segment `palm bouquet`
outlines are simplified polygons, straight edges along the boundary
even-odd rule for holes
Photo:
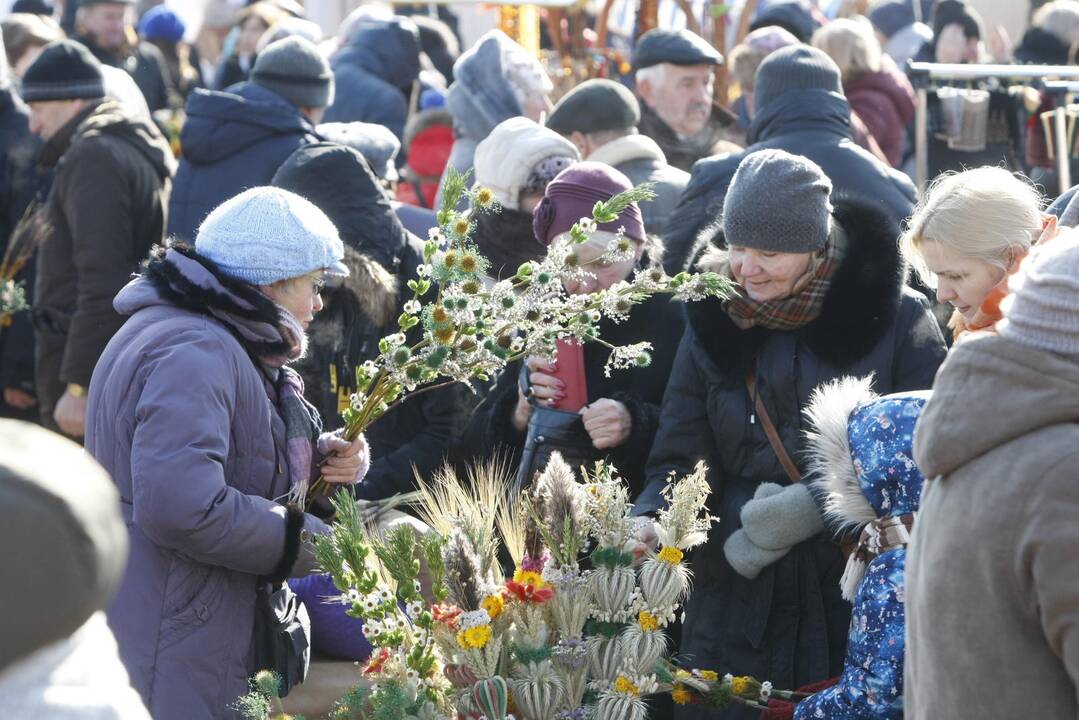
[[[356,389],[344,414],[344,436],[351,441],[402,399],[450,383],[489,379],[509,363],[533,354],[554,359],[557,341],[567,339],[605,344],[612,350],[605,370],[649,365],[651,345],[647,341],[615,348],[600,337],[598,326],[603,317],[618,322],[626,320],[634,305],[659,292],[687,301],[729,295],[731,282],[715,273],[682,273],[670,278],[659,268],[642,269],[606,290],[586,295],[571,295],[563,288],[566,282],[589,274],[588,263],[582,263],[574,249],[589,240],[598,223],[613,222],[630,203],[647,201],[655,197],[649,185],[642,185],[595,204],[591,217],[576,222],[566,238],[554,241],[543,261],[523,263],[512,277],[490,284],[485,281],[489,264],[472,239],[477,214],[499,210],[489,189],[468,189],[465,176],[448,169],[441,208],[437,214],[438,227],[432,230],[424,248],[424,262],[406,286],[412,293],[397,321],[399,331],[380,339],[378,355],[357,369]],[[633,244],[619,232],[596,262],[609,262],[633,257]],[[309,490],[301,490],[295,500],[307,506],[328,488],[321,476]],[[455,210],[465,200],[468,211]]]

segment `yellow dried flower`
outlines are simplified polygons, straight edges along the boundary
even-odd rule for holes
[[[475,272],[478,266],[478,262],[476,256],[471,254],[465,254],[461,259],[460,264],[463,271],[468,273]]]
[[[460,218],[455,222],[454,227],[454,231],[459,235],[464,235],[468,233],[470,222],[465,218]]]
[[[465,649],[481,649],[487,645],[491,638],[492,634],[492,628],[488,625],[481,625],[474,627],[459,631],[457,635],[457,641],[460,646]]]
[[[660,561],[673,565],[681,563],[684,557],[684,552],[675,547],[667,546],[660,550],[657,557]]]
[[[499,595],[488,595],[481,603],[481,608],[487,611],[492,620],[502,614],[504,607],[504,599]]]
[[[616,681],[614,687],[615,691],[622,694],[636,696],[640,694],[639,688],[629,679],[624,676],[619,676]]]
[[[718,681],[719,677],[717,672],[709,670],[698,671],[699,678],[707,682],[714,682]]]
[[[493,193],[489,188],[481,187],[476,193],[476,203],[482,207],[488,206],[493,201]]]
[[[531,585],[537,589],[542,589],[546,584],[538,572],[520,569],[517,569],[513,577],[514,582],[524,585]]]
[[[693,697],[692,693],[683,686],[679,685],[674,688],[671,693],[672,699],[675,704],[682,705],[691,704]]]
[[[748,692],[751,688],[749,677],[736,677],[732,679],[731,686],[731,692],[736,695],[741,696]]]
[[[449,315],[445,308],[438,306],[433,309],[431,317],[435,323],[446,323],[449,319]]]
[[[442,262],[447,269],[453,269],[457,263],[457,253],[453,250],[448,250],[443,254]]]
[[[456,334],[455,328],[451,326],[446,326],[444,327],[440,327],[434,330],[434,335],[437,341],[443,344],[449,344],[454,338]]]
[[[659,626],[659,620],[653,615],[646,611],[641,611],[638,615],[638,623],[643,631],[649,632],[658,630]]]

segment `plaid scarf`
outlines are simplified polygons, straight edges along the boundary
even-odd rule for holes
[[[749,297],[743,287],[736,285],[736,293],[723,303],[723,307],[736,326],[743,330],[758,326],[777,331],[791,331],[803,327],[819,317],[827,291],[847,252],[848,242],[846,233],[834,222],[826,248],[822,252],[815,254],[807,271],[796,283],[790,296],[770,301],[758,302]],[[733,279],[728,259],[724,260],[720,271]]]

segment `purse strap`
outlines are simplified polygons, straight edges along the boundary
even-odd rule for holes
[[[760,420],[762,428],[772,449],[792,483],[799,483],[803,480],[802,475],[785,448],[757,390],[756,374],[752,372],[746,376],[745,381],[751,402],[754,403],[755,414]]]

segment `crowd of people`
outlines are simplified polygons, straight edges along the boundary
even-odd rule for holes
[[[998,94],[1012,105],[991,113],[983,151],[963,150],[929,117],[932,182],[919,197],[913,182],[915,96],[907,61],[1074,64],[1079,43],[1079,1],[1053,0],[1036,9],[1017,44],[961,0],[763,1],[726,57],[691,30],[654,29],[631,41],[631,73],[587,79],[561,94],[537,56],[497,29],[464,48],[453,25],[412,7],[364,3],[328,34],[293,0],[262,0],[231,8],[216,43],[201,43],[169,4],[129,0],[18,0],[0,23],[0,249],[28,260],[15,279],[27,289],[30,308],[4,317],[0,346],[0,503],[10,517],[0,535],[22,548],[0,574],[12,596],[0,622],[0,708],[13,718],[229,718],[255,669],[252,633],[265,592],[297,592],[315,624],[342,622],[343,610],[324,607],[310,540],[333,519],[324,497],[302,509],[317,476],[368,504],[392,500],[447,463],[460,467],[501,457],[521,492],[556,451],[574,466],[607,458],[627,481],[636,516],[653,516],[665,507],[667,482],[706,461],[716,523],[692,559],[694,578],[676,650],[694,666],[756,677],[816,694],[779,712],[799,719],[1068,717],[1079,713],[1079,595],[1071,573],[1079,493],[1079,200],[1056,180],[1039,114],[1051,106],[1035,90]],[[597,204],[647,182],[656,196],[596,225],[574,255],[589,271],[563,288],[572,296],[612,288],[640,270],[714,272],[733,283],[730,296],[685,304],[659,294],[633,307],[627,322],[602,321],[599,334],[613,345],[652,342],[649,365],[605,373],[612,349],[597,343],[515,361],[485,383],[430,388],[394,407],[354,441],[341,432],[358,374],[409,311],[407,283],[423,273],[446,185],[456,170],[490,193],[499,211],[474,215],[469,225],[492,284],[543,258]],[[654,705],[653,718],[741,720],[756,711]],[[336,638],[313,650],[360,661],[370,647]],[[656,536],[644,523],[637,554],[656,549]],[[558,363],[577,363],[581,381],[571,388]],[[624,239],[625,258],[605,254]]]

